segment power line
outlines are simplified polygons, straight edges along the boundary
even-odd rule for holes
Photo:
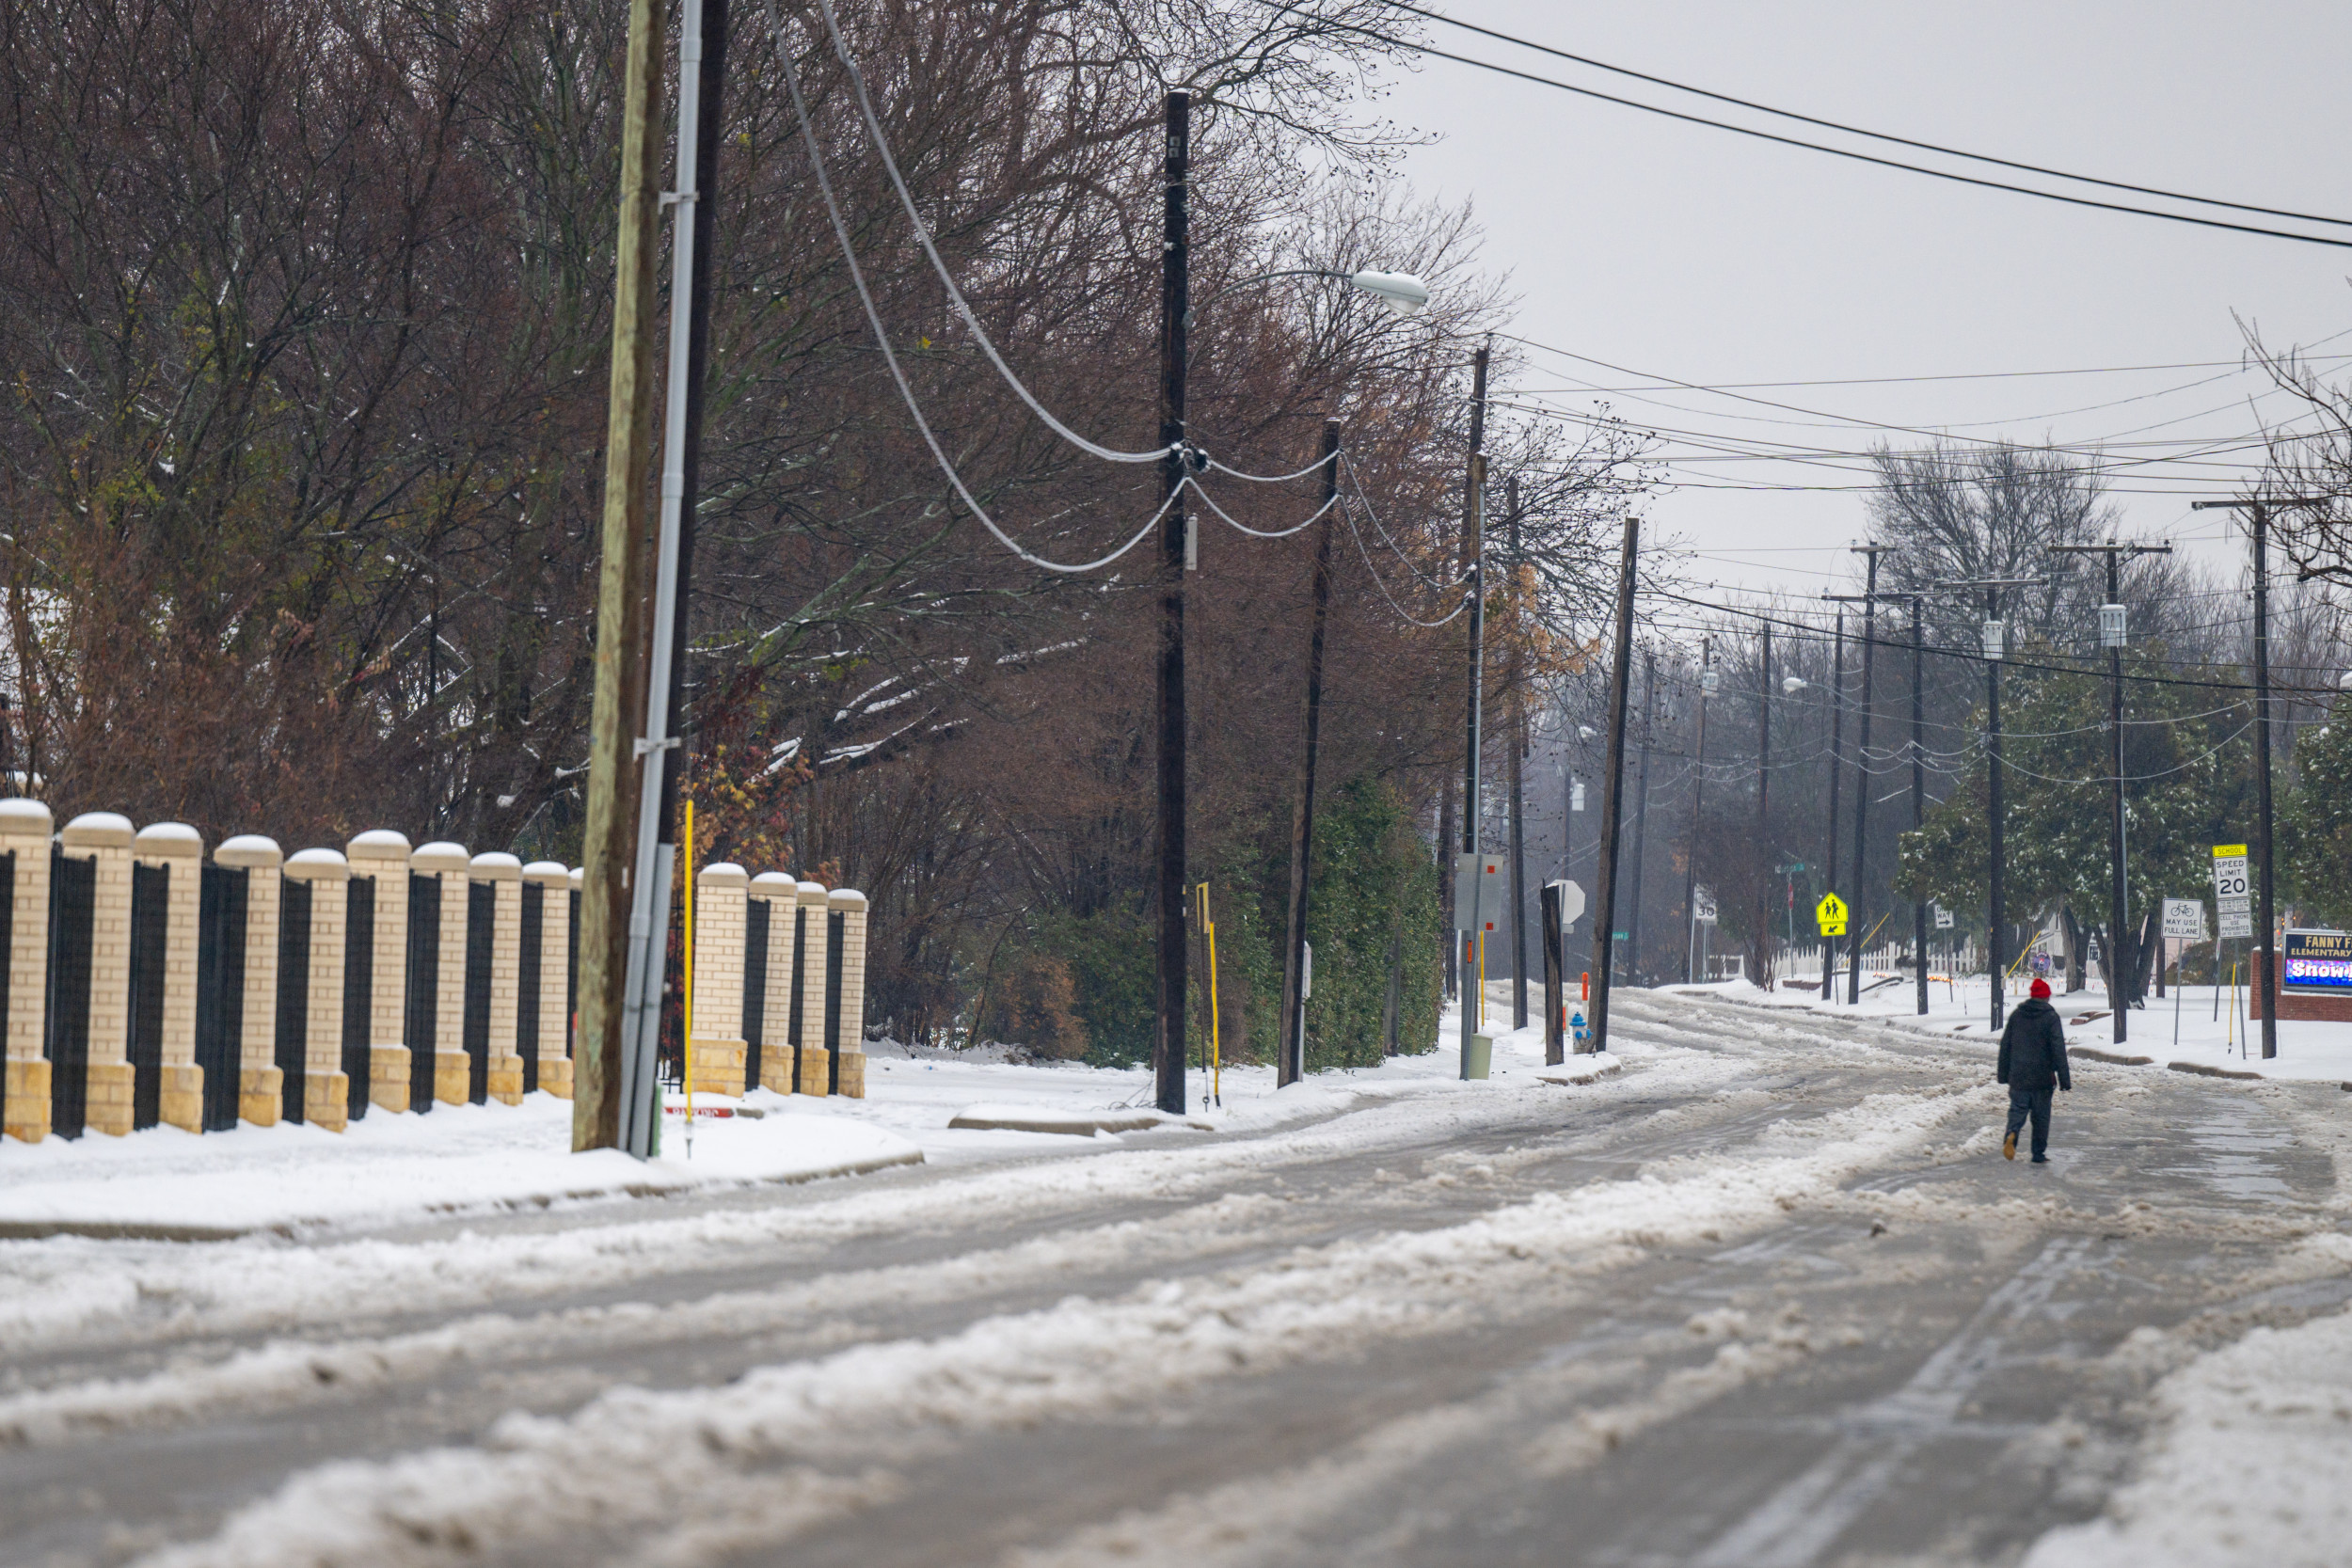
[[[2352,248],[2352,240],[2306,234],[2185,214],[2171,213],[2020,185],[1924,166],[1730,123],[1600,91],[1407,40],[1361,24],[1334,21],[1334,24],[1397,50],[1428,55],[1512,78],[1692,124],[1717,129],[1757,139],[1953,182],[2028,196],[2060,203],[2214,229],[2340,248]],[[1296,8],[1277,1],[1282,10]]]
[[[1581,55],[1533,40],[1424,9],[1402,0],[1384,0],[1391,8],[1587,67],[1706,99],[1844,134],[1989,165],[2138,195],[2194,203],[2274,217],[2352,228],[2352,220],[2203,197],[2084,175],[1873,131],[1741,99]]]

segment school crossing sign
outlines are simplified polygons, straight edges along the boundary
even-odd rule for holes
[[[1846,934],[1849,908],[1834,892],[1824,895],[1817,906],[1816,912],[1820,932],[1823,937]]]

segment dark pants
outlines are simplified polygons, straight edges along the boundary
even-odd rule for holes
[[[2032,1123],[2031,1154],[2037,1161],[2046,1154],[2055,1089],[2049,1086],[2035,1090],[2011,1089],[2007,1129],[2007,1133],[2013,1136],[2023,1128],[2029,1116]]]

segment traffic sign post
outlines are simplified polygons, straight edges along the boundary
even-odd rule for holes
[[[2201,901],[2193,899],[2165,898],[2162,904],[2162,935],[2165,940],[2193,942],[2205,940],[2204,910]],[[2180,1018],[2182,1007],[2181,986],[2176,983],[2174,989],[2176,1006],[2175,1046],[2179,1043]]]
[[[1584,891],[1574,881],[1557,879],[1546,883],[1539,893],[1544,939],[1543,981],[1545,989],[1546,1064],[1558,1066],[1565,1062],[1568,1028],[1567,1005],[1565,996],[1565,932],[1585,911]]]

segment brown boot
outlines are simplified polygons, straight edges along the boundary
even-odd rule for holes
[[[2006,1134],[2002,1148],[2005,1159],[2013,1160],[2015,1157],[2018,1136],[2016,1132],[2012,1132]]]

